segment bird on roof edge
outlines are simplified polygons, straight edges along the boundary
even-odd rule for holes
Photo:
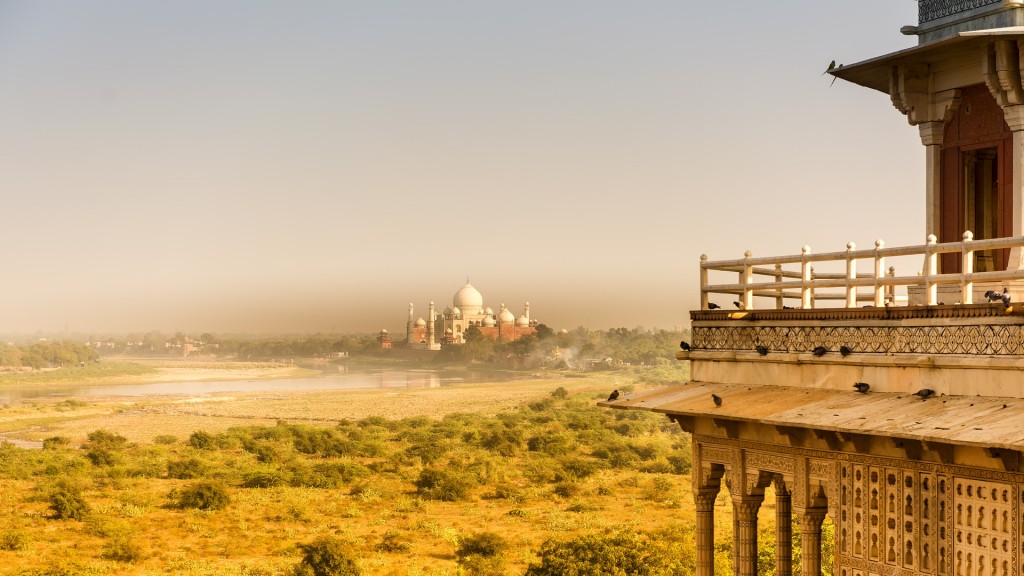
[[[716,394],[712,393],[712,399],[716,407],[718,407],[722,406],[723,401],[721,397]]]
[[[918,396],[923,400],[924,400],[934,395],[934,391],[932,389],[924,388],[914,393],[913,395]]]
[[[825,355],[828,351],[827,347],[821,346],[817,346],[812,350],[812,354],[815,356],[819,357]]]
[[[620,392],[616,389],[608,396],[608,401],[613,401],[617,400],[620,396]]]
[[[688,342],[684,341],[680,341],[680,348],[685,351],[689,351],[691,350],[691,346]]]
[[[769,350],[766,346],[762,345],[758,345],[755,349],[758,353],[759,355],[764,356],[768,354]]]
[[[866,394],[869,390],[871,386],[867,383],[861,382],[856,382],[853,386],[856,390],[858,392],[862,394]]]
[[[854,351],[849,347],[845,345],[844,345],[840,347],[840,354],[844,357],[845,357],[852,353]]]

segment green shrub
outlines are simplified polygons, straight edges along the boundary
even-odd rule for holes
[[[93,445],[105,447],[109,449],[114,449],[122,447],[128,442],[125,437],[110,431],[101,429],[91,433],[87,436],[89,443]]]
[[[390,529],[384,533],[381,541],[376,547],[377,552],[396,553],[407,552],[411,547],[411,543],[409,539],[396,530]]]
[[[247,473],[244,477],[243,487],[248,488],[269,488],[284,485],[286,481],[282,473],[276,470],[264,470]]]
[[[188,443],[191,447],[202,450],[213,450],[216,446],[216,440],[214,436],[204,431],[195,431],[189,436]]]
[[[575,496],[579,493],[580,489],[577,484],[570,482],[559,482],[554,488],[554,493],[563,498],[571,498]]]
[[[63,519],[84,520],[90,510],[82,495],[81,487],[67,480],[58,480],[49,491],[47,498],[49,502],[49,508],[53,513],[53,517],[57,519]]]
[[[614,574],[642,576],[653,576],[669,573],[670,561],[667,554],[658,554],[645,539],[634,533],[624,531],[611,535],[585,535],[566,541],[551,539],[542,544],[539,554],[539,563],[530,563],[525,576],[563,576],[569,574]]]
[[[158,435],[153,438],[153,442],[156,444],[165,445],[169,445],[177,443],[178,440],[176,436],[172,435]]]
[[[456,553],[457,558],[461,559],[467,556],[476,555],[491,557],[503,555],[509,549],[509,544],[506,539],[497,533],[489,532],[482,532],[461,539],[458,547]]]
[[[0,550],[11,551],[18,551],[27,549],[30,541],[28,533],[21,530],[9,530],[0,534]]]
[[[170,461],[167,464],[167,474],[168,478],[179,479],[194,479],[203,478],[207,473],[209,467],[207,463],[196,458],[191,458],[186,460]]]
[[[66,447],[70,444],[70,439],[62,436],[53,436],[43,440],[42,446],[43,450],[54,450]]]
[[[465,573],[474,576],[505,576],[505,555],[509,545],[505,538],[495,533],[489,532],[483,532],[461,539],[456,552],[457,560],[460,567]]]
[[[418,494],[428,499],[446,501],[459,501],[468,499],[471,486],[471,482],[461,475],[450,471],[430,468],[422,470],[415,483]]]
[[[141,547],[136,543],[126,536],[121,535],[113,538],[105,543],[100,555],[102,558],[124,563],[134,563],[143,559],[143,552]]]
[[[550,393],[551,397],[557,400],[564,400],[569,397],[569,393],[565,388],[560,386]]]
[[[572,437],[564,433],[546,433],[529,438],[527,442],[528,451],[541,452],[553,456],[557,456],[564,455],[573,449],[573,442]]]
[[[308,544],[299,544],[298,548],[303,554],[302,561],[294,568],[294,576],[360,576],[361,573],[356,562],[352,557],[345,544],[339,540],[333,538],[325,537]]]
[[[116,466],[120,461],[119,456],[109,448],[103,445],[98,445],[89,449],[86,456],[94,466]]]
[[[202,481],[183,489],[175,494],[177,498],[176,505],[180,508],[191,508],[203,510],[219,510],[225,508],[231,501],[226,487],[219,482],[207,481]]]
[[[690,453],[678,452],[668,456],[667,460],[672,467],[672,473],[682,475],[689,474],[692,468]]]

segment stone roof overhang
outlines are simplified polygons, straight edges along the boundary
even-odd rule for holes
[[[774,426],[827,431],[842,434],[856,434],[900,438],[929,443],[959,445],[996,449],[1024,450],[1024,400],[1013,398],[962,396],[939,396],[923,400],[912,394],[872,392],[861,394],[851,388],[849,392],[825,389],[764,385],[755,386],[701,382],[688,383],[646,390],[625,396],[615,401],[600,402],[599,406],[617,409],[645,410],[675,417],[692,417],[753,423]],[[712,393],[722,398],[722,406],[714,406]]]
[[[845,65],[830,72],[835,77],[889,94],[890,90],[891,68],[896,65],[929,65],[961,56],[975,54],[979,52],[983,46],[997,39],[1024,39],[1024,27],[1002,28],[962,32],[955,36],[929,43],[923,44],[849,65]]]

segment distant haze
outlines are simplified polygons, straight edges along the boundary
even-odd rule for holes
[[[384,2],[223,0],[48,2],[0,1],[0,245],[0,332],[174,330],[229,332],[402,330],[410,300],[423,316],[431,299],[442,309],[468,278],[495,310],[502,301],[518,314],[529,299],[533,316],[554,328],[682,325],[698,305],[697,266],[702,251],[714,258],[797,253],[804,243],[828,252],[883,237],[890,246],[923,242],[923,151],[916,131],[890,104],[887,96],[820,75],[831,59],[850,63],[913,45],[897,29],[917,22],[915,1],[812,2],[546,1],[397,0]]]

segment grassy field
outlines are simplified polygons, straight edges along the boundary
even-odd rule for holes
[[[144,401],[63,402],[9,408],[0,413],[0,423],[23,439],[47,440],[47,450],[0,449],[0,574],[96,574],[289,575],[300,559],[299,545],[325,536],[343,541],[365,575],[523,574],[546,540],[619,533],[661,534],[651,540],[681,560],[670,574],[691,574],[693,508],[689,477],[689,437],[661,416],[601,409],[594,404],[613,388],[623,389],[687,376],[683,369],[654,372],[632,371],[437,388],[216,395]],[[459,544],[480,534],[498,534],[510,547],[487,572],[460,569]],[[214,482],[231,501],[221,510],[203,510],[180,506],[181,495],[201,482]],[[720,570],[729,569],[731,521],[727,495],[722,493],[717,514]],[[88,509],[79,519],[56,519],[58,505],[74,492]],[[766,535],[773,528],[771,496],[761,510]]]

